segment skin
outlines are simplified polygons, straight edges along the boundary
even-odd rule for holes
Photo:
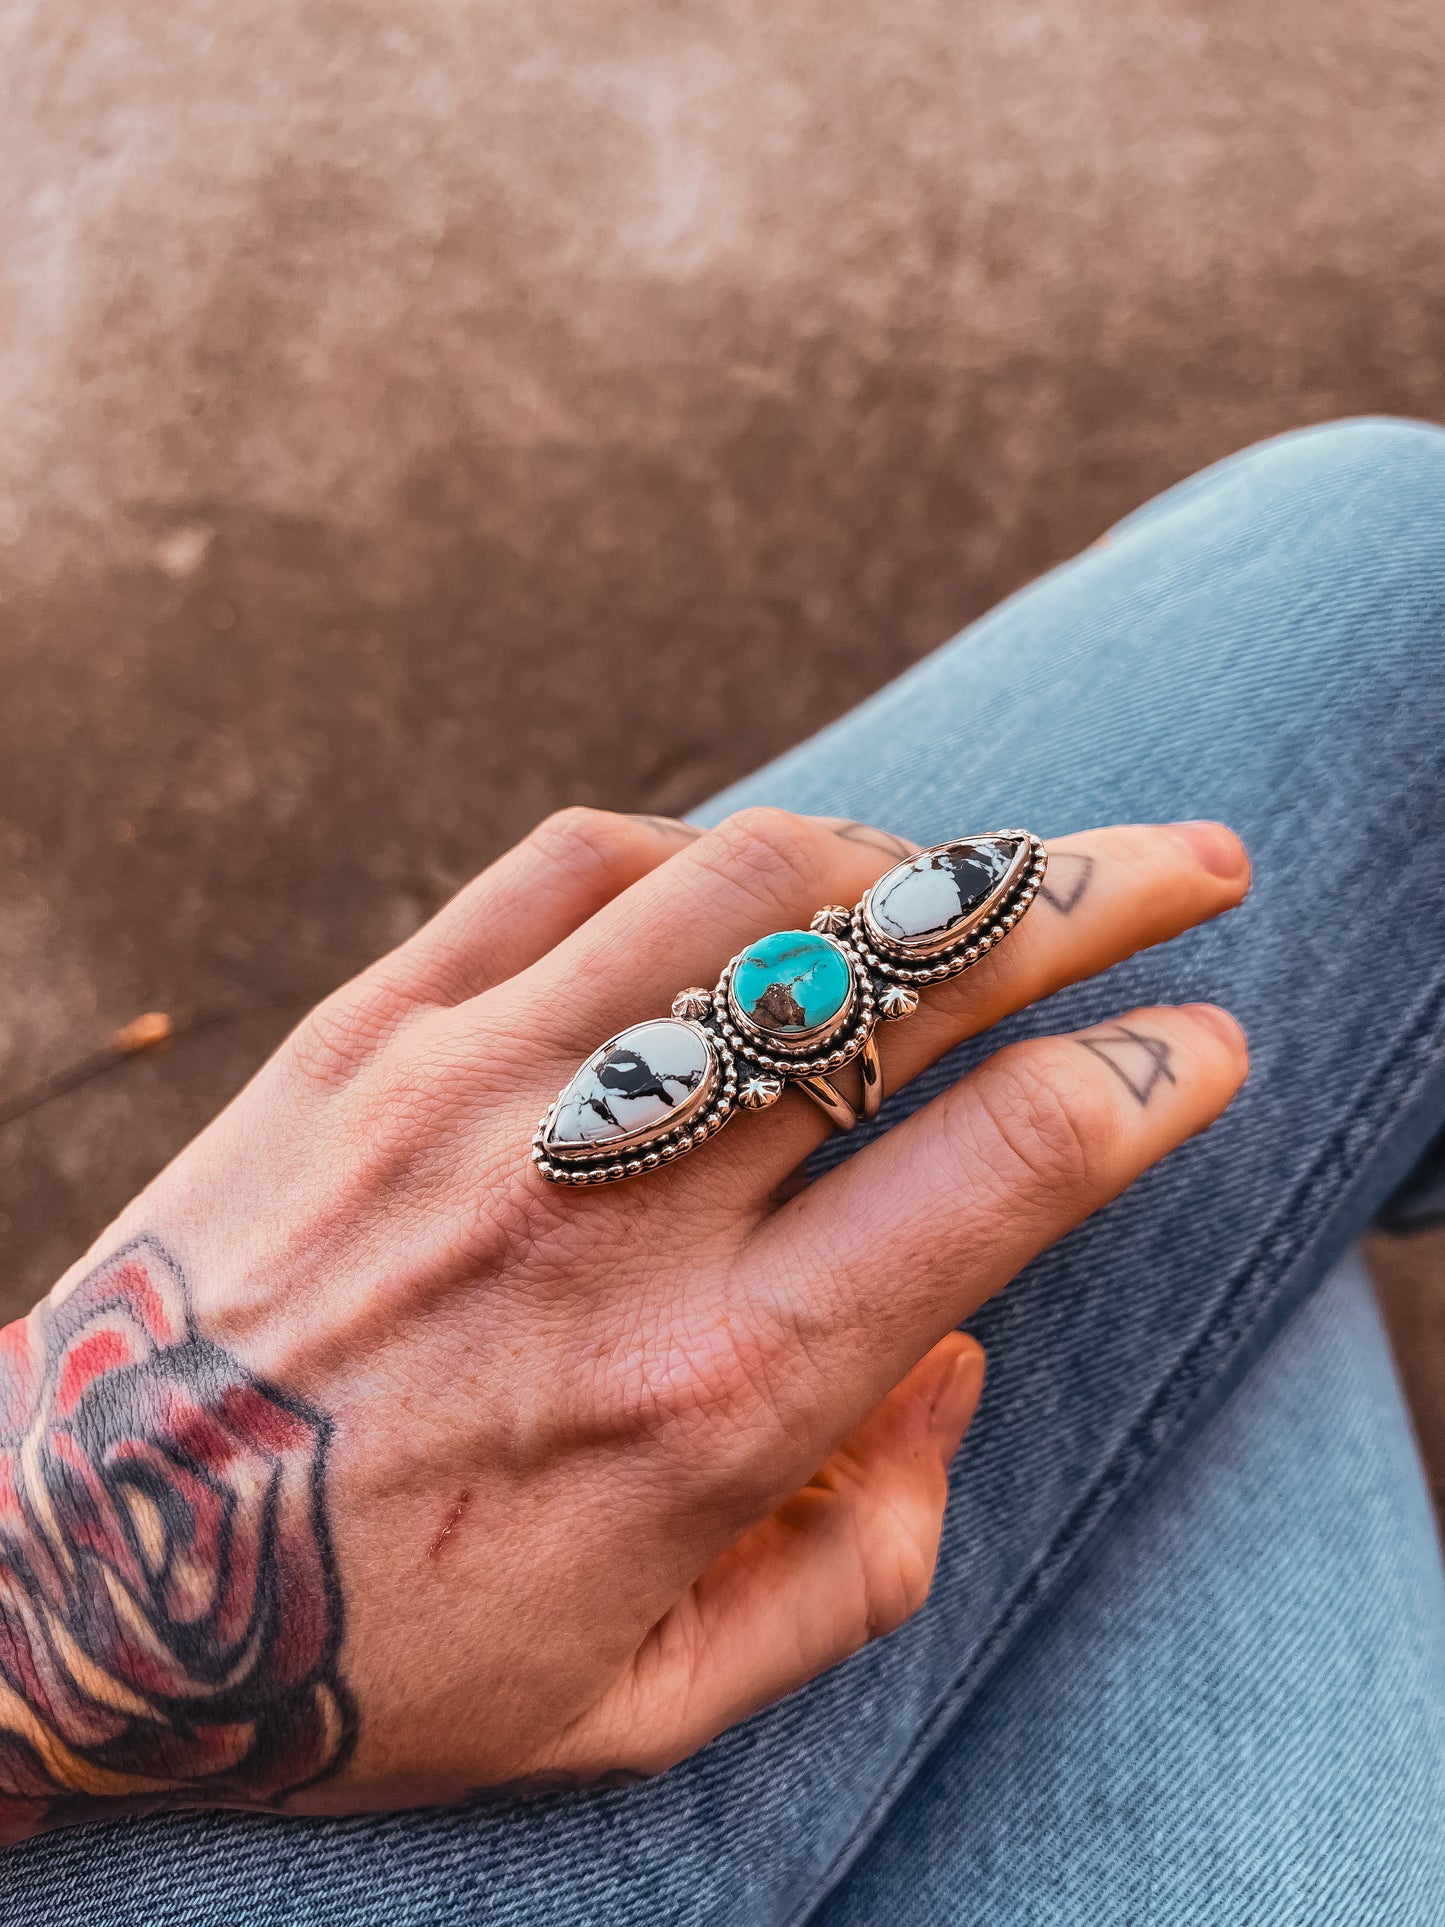
[[[1209,1006],[1136,1010],[1086,1032],[1011,1045],[847,1163],[803,1187],[796,1173],[829,1127],[798,1093],[633,1184],[577,1190],[543,1182],[528,1157],[535,1119],[597,1042],[716,972],[744,942],[856,898],[910,846],[872,827],[749,809],[714,829],[579,810],[548,819],[405,944],[318,1007],[233,1103],[131,1206],[0,1350],[0,1835],[159,1805],[256,1804],[327,1813],[452,1799],[482,1789],[648,1776],[898,1625],[927,1597],[954,1455],[983,1387],[981,1348],[954,1328],[1026,1263],[1223,1111],[1247,1074],[1247,1047],[1234,1019]],[[1221,825],[1103,828],[1051,844],[1047,887],[1004,944],[879,1037],[891,1087],[1019,1007],[1233,907],[1249,888],[1245,851]]]

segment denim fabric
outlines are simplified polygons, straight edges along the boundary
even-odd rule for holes
[[[893,1810],[880,1836],[813,1927],[870,1927],[913,1922],[949,1927],[1122,1927],[1122,1923],[1302,1927],[1337,1921],[1361,1927],[1445,1921],[1444,1619],[1433,1527],[1368,1278],[1353,1253],[1271,1347],[1189,1451],[1177,1455],[1093,1551],[1062,1609],[1040,1615]]]
[[[936,1927],[1086,1927],[1091,1920],[1309,1927],[1320,1921],[1440,1921],[1445,1918],[1441,1701],[1445,1638],[1433,1528],[1368,1279],[1353,1253],[1254,1368],[1237,1394],[1095,1548],[1062,1612],[1041,1614],[894,1810],[876,1843],[814,1927],[877,1927],[885,1921],[928,1921]],[[1380,1786],[1389,1788],[1389,1825],[1379,1826]]]
[[[1076,1839],[1100,1920],[1427,1924],[1445,1893],[1440,1827],[1445,1594],[1395,1396],[1381,1367],[1349,1407],[1351,1432],[1380,1472],[1367,1491],[1379,1525],[1333,1568],[1319,1517],[1363,1504],[1346,1452],[1322,1452],[1295,1399],[1236,1393],[1242,1378],[1445,1123],[1445,796],[1438,776],[1445,735],[1445,434],[1404,423],[1359,423],[1305,432],[1239,456],[1162,497],[857,711],[711,808],[764,799],[870,819],[921,839],[1022,822],[1047,835],[1114,820],[1220,816],[1241,829],[1255,858],[1256,889],[1245,910],[1033,1009],[935,1069],[887,1107],[880,1129],[1006,1037],[1086,1022],[1153,999],[1217,998],[1241,1015],[1255,1047],[1251,1085],[1227,1117],[1033,1266],[975,1321],[992,1361],[981,1413],[959,1458],[934,1595],[913,1623],[648,1787],[515,1805],[326,1823],[177,1815],[17,1848],[0,1869],[11,1919],[28,1923],[418,1923],[697,1923],[699,1927],[793,1927],[830,1902],[843,1919],[1032,1921],[1096,1916],[1046,1912],[1047,1852]],[[1275,1507],[1276,1563],[1258,1562],[1230,1620],[1216,1591],[1200,1599],[1169,1505],[1203,1504],[1222,1557],[1248,1565],[1202,1426],[1227,1404],[1236,1463],[1266,1487],[1273,1467],[1304,1464],[1311,1508]],[[913,1814],[958,1814],[946,1850],[965,1881],[1014,1821],[986,1784],[991,1771],[1017,1816],[1008,1878],[975,1916],[953,1883],[923,1880]],[[1143,1842],[1179,1842],[1192,1826],[1196,1862],[1235,1871],[1212,1915],[1138,1866]],[[1210,1730],[1247,1753],[1259,1717],[1259,1759],[1286,1762],[1287,1785],[1201,1802]],[[1114,1672],[1094,1730],[1080,1727],[1080,1686],[1048,1672],[1042,1705],[1025,1687],[1046,1619],[1063,1651]],[[1278,1912],[1280,1828],[1341,1798],[1363,1805],[1349,1828],[1300,1827],[1289,1912]],[[1288,1701],[1308,1653],[1326,1670],[1297,1701],[1318,1744],[1274,1747],[1266,1715]],[[1144,1535],[1169,1572],[1119,1564],[1075,1587],[1081,1567]],[[1086,1630],[1128,1612],[1126,1569],[1159,1608],[1097,1647]],[[1358,1291],[1322,1301],[1323,1343],[1350,1348]],[[1146,1477],[1169,1458],[1211,1490],[1200,1500]],[[1150,1810],[1145,1828],[1121,1826],[1111,1803],[1121,1787]],[[1125,1751],[1089,1774],[1087,1729]],[[1358,1893],[1348,1858],[1369,1841],[1371,1891]],[[1183,1653],[1207,1705],[1179,1690]],[[1380,1690],[1362,1694],[1354,1668],[1372,1668]]]

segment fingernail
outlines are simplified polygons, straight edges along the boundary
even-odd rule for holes
[[[1248,855],[1238,837],[1225,825],[1212,821],[1189,821],[1165,825],[1169,834],[1186,849],[1207,872],[1223,880],[1232,881],[1248,876],[1250,868]]]
[[[1233,1050],[1244,1055],[1248,1055],[1248,1040],[1242,1025],[1226,1010],[1208,1003],[1194,1003],[1180,1007],[1182,1011],[1214,1032],[1216,1036]]]
[[[949,1456],[957,1449],[972,1419],[981,1390],[985,1364],[983,1348],[970,1339],[954,1359],[934,1399],[931,1417],[932,1430],[946,1445]]]

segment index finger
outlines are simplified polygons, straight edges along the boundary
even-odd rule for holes
[[[938,1339],[1012,1279],[1021,1268],[1225,1110],[1248,1073],[1248,1046],[1234,1018],[1210,1005],[1151,1008],[1069,1035],[1039,1037],[1009,1046],[773,1214],[743,1246],[751,1314],[768,1356],[765,1374],[793,1437],[813,1426],[803,1457],[830,1448]]]

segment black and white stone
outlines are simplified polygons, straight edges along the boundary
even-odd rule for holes
[[[896,865],[875,884],[866,897],[863,918],[870,935],[881,947],[919,954],[932,953],[956,941],[999,896],[1018,871],[1027,840],[1013,837],[973,837],[937,846]]]
[[[584,1063],[561,1095],[545,1135],[545,1147],[556,1155],[583,1155],[645,1142],[686,1123],[707,1105],[718,1083],[716,1053],[704,1032],[693,1023],[660,1018],[636,1025],[613,1037]]]

